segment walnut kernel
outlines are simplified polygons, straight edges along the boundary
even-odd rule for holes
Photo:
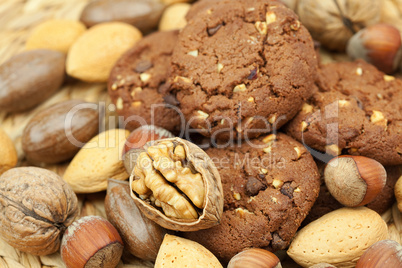
[[[219,173],[211,160],[205,152],[195,145],[179,138],[171,138],[150,142],[145,145],[143,151],[139,151],[135,166],[130,178],[131,196],[145,216],[168,229],[183,231],[197,230],[211,227],[218,224],[223,210],[223,193]]]

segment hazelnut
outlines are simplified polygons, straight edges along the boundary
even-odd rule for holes
[[[120,260],[123,250],[123,242],[118,232],[111,223],[99,216],[86,216],[74,222],[67,229],[63,237],[60,251],[63,262],[66,264],[67,268],[76,268],[105,267],[116,267]]]
[[[269,251],[263,249],[255,248],[250,248],[252,249],[247,249],[235,255],[230,261],[227,268],[244,268],[248,267],[259,268],[280,268],[282,267],[279,259],[276,255]]]
[[[334,158],[330,161],[328,163],[324,171],[324,178],[327,187],[332,196],[345,206],[353,207],[362,206],[372,201],[382,190],[385,185],[387,175],[384,167],[378,162],[376,160],[361,156],[353,156],[345,155]]]
[[[123,150],[123,157],[124,165],[128,173],[131,174],[133,168],[135,163],[136,163],[136,159],[138,152],[147,142],[167,138],[172,138],[175,136],[171,132],[163,128],[157,126],[151,125],[145,125],[138,128],[131,132],[126,141]]]
[[[147,142],[166,138],[173,138],[174,136],[171,132],[161,127],[156,126],[152,125],[145,125],[138,128],[131,132],[127,139],[123,149],[123,155],[127,152],[132,149],[135,149],[142,148]]]
[[[392,25],[384,24],[376,24],[361,30],[354,35],[349,41],[347,47],[347,54],[354,59],[361,58],[374,65],[380,70],[386,73],[392,73],[397,69],[401,59],[402,54],[401,37],[399,30]]]
[[[402,246],[398,242],[391,240],[383,240],[374,244],[367,249],[360,258],[357,263],[356,268],[394,267],[402,267]]]

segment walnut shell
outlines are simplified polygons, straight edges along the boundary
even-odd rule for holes
[[[0,178],[0,236],[10,245],[24,252],[36,255],[47,255],[58,251],[61,242],[61,238],[65,230],[74,220],[78,213],[77,197],[68,185],[57,174],[45,169],[33,167],[21,167],[7,170]]]
[[[380,12],[382,4],[382,0],[350,0],[346,1],[320,0],[305,0],[298,1],[295,8],[303,24],[309,31],[313,38],[321,43],[325,47],[331,50],[344,51],[348,40],[352,37],[354,33],[368,26],[378,23],[380,19]]]
[[[203,202],[201,208],[195,208],[198,214],[198,218],[190,219],[168,217],[163,210],[155,206],[150,199],[142,198],[133,190],[133,182],[135,179],[135,167],[130,177],[130,185],[131,195],[138,207],[144,215],[158,224],[167,229],[178,231],[194,231],[209,228],[219,224],[223,211],[223,193],[220,175],[217,169],[211,159],[204,151],[194,144],[180,138],[170,138],[148,142],[144,147],[145,152],[151,147],[157,146],[170,141],[176,145],[181,145],[184,149],[186,157],[186,166],[190,168],[193,173],[201,174],[205,193]],[[136,166],[138,166],[141,161],[139,156]],[[179,190],[182,196],[186,195]],[[188,197],[185,198],[190,202]]]

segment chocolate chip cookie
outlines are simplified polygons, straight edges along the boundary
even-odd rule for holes
[[[373,66],[363,61],[342,63],[334,63],[322,66],[316,83],[319,89],[308,102],[304,104],[302,110],[287,126],[287,133],[311,148],[334,155],[342,154],[360,155],[370,157],[385,165],[397,165],[402,163],[402,81],[379,71]]]
[[[178,31],[170,31],[168,32],[156,32],[145,37],[141,40],[130,50],[120,58],[112,70],[108,84],[108,91],[114,104],[116,105],[119,115],[123,116],[126,124],[125,128],[132,130],[143,125],[151,124],[159,126],[176,133],[180,128],[181,122],[178,109],[170,103],[176,104],[176,100],[170,98],[161,94],[161,89],[164,85],[169,75],[171,55],[177,40]]]
[[[311,208],[318,195],[320,183],[317,167],[312,157],[302,145],[285,134],[279,133],[277,135],[273,134],[256,139],[244,144],[240,147],[233,147],[221,149],[211,148],[206,151],[217,167],[221,175],[224,197],[224,210],[220,225],[202,231],[183,233],[185,237],[200,243],[210,250],[223,262],[228,262],[231,257],[245,248],[252,247],[264,248],[273,251],[283,249],[287,246]]]
[[[172,57],[172,76],[170,82],[170,89],[177,97],[179,106],[190,126],[204,135],[223,140],[239,137],[244,138],[255,137],[279,128],[293,117],[299,110],[303,102],[311,96],[317,65],[313,42],[309,33],[302,25],[295,14],[278,1],[268,0],[219,0],[204,12],[199,12],[189,20],[188,24],[181,32]]]
[[[203,12],[209,12],[211,11],[207,11],[210,9],[220,1],[226,1],[226,2],[231,1],[233,0],[199,0],[192,4],[191,6],[185,17],[187,21],[189,21],[197,16],[198,13]]]

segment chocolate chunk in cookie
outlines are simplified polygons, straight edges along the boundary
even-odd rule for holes
[[[171,31],[169,32],[158,32],[147,36],[141,40],[130,50],[121,57],[114,67],[109,78],[108,91],[114,104],[116,105],[119,115],[123,116],[126,124],[126,129],[132,130],[146,124],[151,124],[159,126],[176,133],[180,128],[181,122],[178,109],[176,108],[177,102],[174,96],[162,94],[162,90],[169,75],[170,67],[170,60],[178,35],[178,31]]]
[[[319,89],[308,102],[304,104],[302,111],[287,125],[287,133],[311,148],[334,155],[340,154],[363,155],[374,159],[385,165],[395,165],[402,164],[402,80],[384,74],[371,65],[361,61],[342,63],[334,63],[322,66],[319,72],[318,79],[316,83]]]
[[[233,138],[252,138],[279,128],[293,117],[298,111],[303,103],[312,95],[317,63],[313,42],[307,30],[303,27],[295,14],[278,1],[264,0],[229,0],[214,1],[208,0],[199,3],[204,5],[190,20],[179,36],[179,40],[172,57],[172,73],[170,90],[176,94],[179,105],[190,126],[206,136],[211,136],[219,140],[227,140]]]
[[[225,201],[221,225],[201,231],[184,233],[184,236],[200,243],[209,249],[223,262],[228,262],[231,257],[242,250],[249,247],[264,248],[273,251],[283,249],[287,246],[311,208],[318,195],[320,182],[317,167],[312,157],[302,145],[285,134],[279,133],[253,140],[249,143],[245,143],[240,147],[233,147],[221,149],[214,148],[206,150],[208,154],[215,163],[221,175]]]

